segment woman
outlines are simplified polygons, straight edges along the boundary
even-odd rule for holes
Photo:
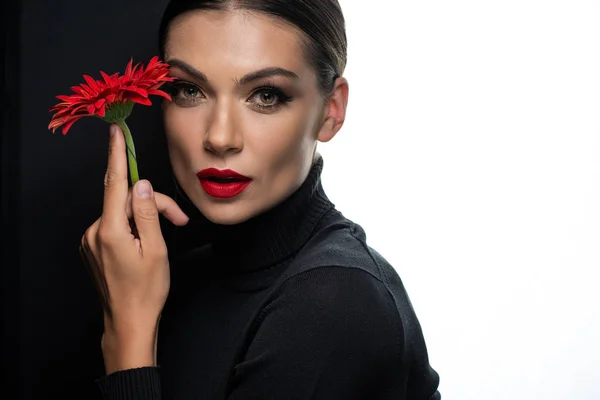
[[[170,65],[174,82],[166,88],[174,99],[163,106],[170,161],[183,198],[180,202],[153,191],[148,181],[140,181],[128,192],[125,145],[122,132],[112,125],[103,214],[86,232],[82,241],[105,303],[105,331],[101,342],[107,375],[97,381],[106,399],[439,399],[437,374],[430,366],[421,329],[400,279],[386,260],[366,244],[363,228],[345,218],[327,198],[319,180],[324,161],[316,151],[316,143],[330,141],[344,124],[349,85],[342,76],[347,56],[343,14],[336,0],[309,0],[195,1],[173,0],[165,11],[160,32],[161,57]],[[159,213],[177,226],[168,247],[160,230]]]

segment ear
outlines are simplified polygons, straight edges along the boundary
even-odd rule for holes
[[[348,100],[349,90],[348,82],[344,77],[340,77],[335,80],[333,91],[326,100],[324,106],[324,119],[321,128],[318,133],[317,140],[321,142],[328,142],[334,137],[341,128],[345,119]]]

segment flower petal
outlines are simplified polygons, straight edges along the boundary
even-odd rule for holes
[[[127,98],[130,100],[136,103],[148,106],[152,106],[152,102],[147,98],[139,96],[132,96]]]
[[[91,92],[96,91],[99,89],[97,81],[95,80],[90,76],[86,74],[83,75],[83,76],[90,89]]]
[[[96,100],[96,102],[94,104],[95,107],[98,108],[102,107],[106,102],[106,99],[104,98],[103,98]]]
[[[161,96],[169,100],[170,101],[172,101],[172,99],[170,95],[163,91],[159,90],[151,90],[147,92],[150,95],[156,95]]]
[[[132,71],[132,66],[133,60],[131,56],[130,60],[127,65],[126,70],[124,74],[126,76],[131,76],[133,69]]]
[[[144,89],[140,87],[131,86],[127,86],[127,87],[120,88],[124,91],[133,92],[139,94],[139,95],[144,97],[148,97],[148,92]]]
[[[102,71],[100,71],[101,76],[103,77],[104,81],[105,82],[107,86],[111,86],[111,77],[109,75]]]
[[[85,92],[82,87],[78,86],[74,86],[70,89],[75,93],[81,96],[84,96],[85,94]]]
[[[77,117],[75,118],[74,118],[65,123],[62,130],[62,134],[65,135],[66,135],[68,131],[75,122],[81,118],[82,117]]]

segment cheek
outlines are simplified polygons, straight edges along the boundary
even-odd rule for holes
[[[310,149],[316,138],[316,134],[314,130],[315,122],[310,110],[305,107],[299,107],[268,115],[253,116],[246,126],[244,146],[258,156],[269,160],[278,167],[291,163],[296,163],[305,156]]]
[[[193,149],[202,149],[202,144],[203,136],[201,133],[204,128],[204,120],[199,112],[192,112],[192,109],[185,109],[172,107],[164,111],[164,119],[166,135],[169,148],[169,152],[173,165],[190,164]]]

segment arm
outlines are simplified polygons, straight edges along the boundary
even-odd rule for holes
[[[161,394],[160,377],[156,362],[156,349],[157,329],[140,329],[137,334],[131,334],[137,331],[131,327],[118,329],[113,329],[111,321],[105,318],[105,332],[102,338],[102,351],[105,362],[106,376],[96,381],[105,399],[124,400],[161,400]],[[131,335],[126,336],[118,332],[125,332]]]
[[[411,338],[406,341],[399,313],[385,285],[367,272],[357,269],[328,267],[311,270],[288,280],[270,303],[265,308],[255,326],[255,332],[244,359],[237,366],[229,392],[229,400],[254,399],[323,399],[332,400],[396,398],[400,399],[423,400],[437,399],[437,374],[426,376],[413,376],[407,354]],[[409,395],[408,386],[420,385],[419,397]]]
[[[163,214],[175,224],[184,225],[188,219],[173,200],[163,195],[153,192],[149,182],[139,180],[131,191],[128,186],[125,138],[116,125],[112,125],[109,146],[109,157],[105,180],[105,190],[102,216],[88,228],[82,238],[80,252],[95,282],[104,311],[104,334],[102,338],[102,349],[107,377],[98,381],[105,398],[121,400],[132,399],[156,400],[160,398],[160,389],[156,365],[156,343],[158,323],[170,286],[169,267],[167,248],[160,229],[159,214]]]

